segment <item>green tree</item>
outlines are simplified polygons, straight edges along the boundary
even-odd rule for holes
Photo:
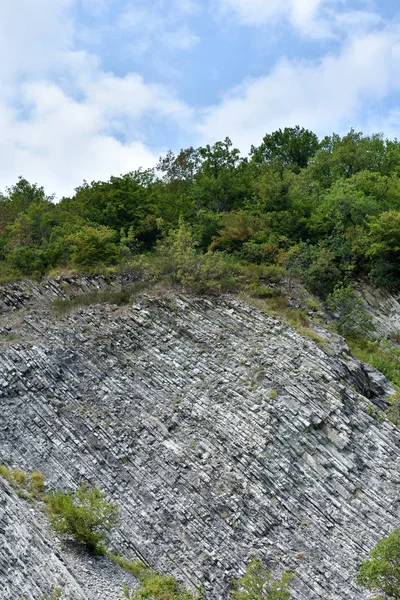
[[[391,599],[400,600],[400,528],[396,528],[392,533],[377,543],[370,553],[370,558],[365,561],[360,565],[356,579],[357,584],[367,589],[380,594],[377,598],[387,600]]]
[[[71,535],[78,541],[84,543],[91,552],[96,553],[103,551],[103,544],[110,529],[117,523],[119,512],[118,506],[106,500],[105,494],[96,488],[90,488],[83,483],[74,493],[68,493],[56,492],[49,497],[50,522],[55,531],[61,534]]]
[[[224,259],[223,253],[214,253],[210,251],[203,253],[198,251],[191,227],[180,217],[178,228],[169,232],[165,239],[158,247],[157,252],[161,262],[161,274],[170,276],[175,283],[179,283],[195,292],[202,293],[215,293],[225,290],[230,284],[230,270]]]
[[[270,134],[266,134],[261,145],[257,148],[252,146],[251,151],[251,155],[256,162],[270,162],[276,160],[295,171],[299,171],[302,168],[306,168],[319,147],[319,141],[316,135],[311,131],[298,126],[291,128],[280,129]]]
[[[361,299],[356,297],[352,284],[345,285],[341,283],[336,285],[333,291],[327,298],[327,307],[331,310],[338,313],[336,321],[336,325],[339,333],[350,335],[359,334],[366,335],[375,329],[371,316],[365,310]]]

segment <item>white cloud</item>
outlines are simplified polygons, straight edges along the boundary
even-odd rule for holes
[[[282,127],[300,124],[320,134],[342,129],[359,122],[358,112],[369,103],[381,100],[389,93],[400,89],[400,62],[397,50],[400,42],[400,33],[387,30],[358,37],[344,45],[339,54],[327,56],[315,62],[281,60],[269,74],[255,79],[247,80],[224,96],[220,103],[206,111],[200,129],[203,140],[210,141],[224,138],[227,134],[242,150],[247,151],[252,143],[260,143],[264,134]]]
[[[34,107],[29,120],[21,120],[16,113],[4,107],[0,107],[0,129],[3,144],[0,153],[0,179],[3,183],[2,187],[15,181],[20,175],[44,185],[49,192],[55,192],[59,195],[68,195],[84,179],[105,179],[111,175],[129,171],[140,166],[147,167],[154,165],[156,157],[141,141],[132,141],[124,144],[105,132],[106,121],[103,107],[83,102],[74,101],[55,85],[44,82],[42,83],[28,84],[21,89],[25,97]]]
[[[223,6],[234,10],[243,23],[250,25],[259,25],[271,22],[281,18],[286,17],[294,23],[300,26],[314,18],[318,12],[320,6],[328,0],[220,0]]]
[[[72,4],[72,0],[20,0],[2,0],[0,10],[0,54],[2,58],[0,65],[0,82],[14,80],[25,74],[32,78],[39,74],[50,72],[60,55],[71,49],[73,40],[73,29],[70,11]]]
[[[58,196],[70,194],[84,180],[102,179],[140,167],[154,166],[159,153],[148,148],[143,122],[147,118],[163,120],[174,125],[176,129],[189,125],[193,117],[192,111],[165,86],[147,82],[135,72],[122,77],[105,72],[96,56],[73,48],[73,27],[69,12],[70,0],[38,0],[34,5],[27,0],[21,0],[27,6],[21,7],[7,0],[0,10],[0,51],[7,49],[8,62],[0,64],[0,81],[3,93],[0,99],[0,191],[15,182],[19,174],[43,185],[50,192],[56,192]]]
[[[134,46],[136,51],[145,52],[159,45],[163,46],[167,51],[174,50],[188,50],[194,47],[199,43],[200,39],[190,28],[187,22],[188,17],[195,15],[200,9],[199,4],[193,0],[154,0],[150,3],[145,0],[137,0],[129,2],[120,16],[118,22],[119,27],[134,36],[135,41]]]
[[[302,34],[311,38],[318,38],[331,37],[347,25],[346,17],[349,11],[353,16],[358,14],[363,21],[369,15],[370,20],[377,16],[373,13],[368,11],[370,0],[361,0],[366,7],[366,11],[356,11],[349,9],[347,0],[216,0],[224,11],[232,11],[243,25],[260,26],[268,24],[276,24],[281,21],[285,21]]]

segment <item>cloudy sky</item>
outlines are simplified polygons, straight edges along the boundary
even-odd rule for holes
[[[85,179],[91,181],[154,165],[159,155],[168,150],[214,142],[227,136],[246,154],[251,144],[258,144],[266,132],[297,124],[311,129],[321,136],[334,132],[345,133],[351,127],[364,132],[381,132],[390,137],[400,136],[400,14],[396,0],[40,0],[1,0],[0,9],[0,137],[0,190],[14,183],[19,175],[45,186],[49,194],[68,195]]]

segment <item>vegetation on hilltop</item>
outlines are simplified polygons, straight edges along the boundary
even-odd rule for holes
[[[400,287],[400,141],[385,140],[381,135],[366,136],[352,130],[342,138],[335,134],[320,140],[310,131],[295,126],[266,135],[259,147],[252,147],[249,157],[241,157],[228,138],[211,146],[184,149],[177,156],[170,152],[161,159],[155,169],[131,172],[104,182],[83,183],[71,198],[63,198],[57,205],[43,188],[22,178],[0,197],[0,275],[2,279],[45,275],[55,269],[100,270],[113,265],[128,264],[144,255],[143,265],[153,272],[170,270],[182,284],[213,291],[231,287],[237,276],[256,280],[283,275],[300,278],[311,292],[323,298],[348,285],[357,278],[367,278],[376,285]]]

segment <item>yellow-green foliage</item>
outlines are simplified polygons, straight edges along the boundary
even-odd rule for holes
[[[319,335],[319,334],[309,327],[298,327],[298,330],[300,334],[308,338],[314,342],[321,346],[325,346],[326,340]]]
[[[400,351],[389,346],[385,341],[370,340],[366,337],[358,336],[346,338],[346,339],[353,354],[359,359],[375,368],[383,373],[391,382],[400,387]]]
[[[131,561],[115,553],[109,552],[107,554],[112,561],[113,562],[135,577],[141,579],[143,575],[148,568],[139,560]]]
[[[76,540],[84,543],[92,553],[105,553],[103,544],[109,531],[118,521],[119,510],[117,505],[107,501],[104,494],[98,488],[88,488],[84,483],[73,493],[56,492],[49,497],[50,522],[54,530],[61,534],[72,535]]]
[[[139,579],[140,585],[131,597],[131,600],[192,600],[196,598],[190,594],[174,577],[163,575],[147,567],[140,561],[131,561],[114,553],[109,552],[108,555],[113,562],[135,577]],[[127,598],[129,595],[125,588],[125,594]]]
[[[387,414],[390,420],[396,425],[400,425],[400,392],[398,392],[393,395],[387,399],[389,403],[389,406],[387,410]]]
[[[38,496],[43,493],[45,485],[45,481],[44,476],[41,472],[37,471],[35,471],[30,474],[30,485],[29,485],[31,493],[35,496]]]
[[[9,481],[10,480],[12,476],[10,471],[6,465],[0,465],[0,476]]]
[[[233,589],[231,595],[231,600],[289,600],[290,596],[289,588],[289,584],[291,577],[291,573],[284,573],[280,579],[273,579],[271,575],[258,558],[254,558],[248,565],[245,573],[241,579],[233,582]]]
[[[18,484],[22,486],[25,486],[27,482],[27,477],[25,472],[15,468],[12,474],[14,481]]]
[[[229,289],[232,285],[230,267],[223,254],[209,251],[203,254],[197,251],[191,228],[180,217],[178,229],[170,231],[166,239],[158,248],[158,260],[151,262],[157,276],[169,276],[173,282],[178,283],[198,293],[217,293]]]
[[[131,600],[159,599],[166,600],[194,600],[194,598],[184,587],[180,585],[174,577],[162,575],[151,570],[147,570],[143,574],[140,580],[140,585],[131,597]]]

